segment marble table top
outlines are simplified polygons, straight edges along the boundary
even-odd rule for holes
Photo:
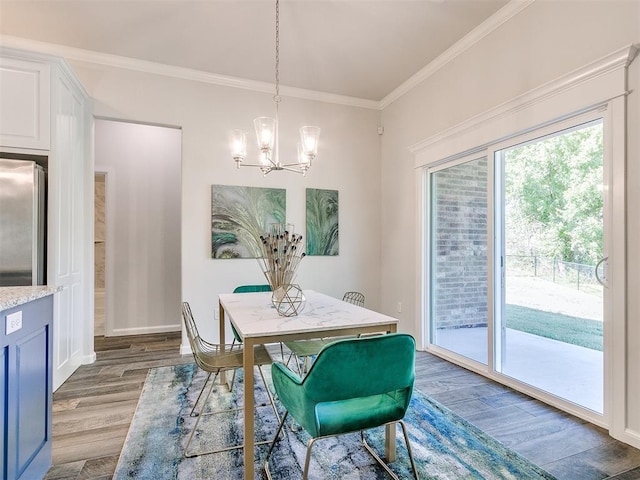
[[[5,287],[0,287],[0,311],[6,310],[55,293],[62,289],[61,287],[41,285],[43,286],[27,286]]]
[[[303,290],[306,301],[304,309],[297,316],[287,317],[280,316],[271,301],[271,292],[224,294],[219,294],[219,300],[225,311],[225,315],[243,338],[283,335],[310,332],[321,332],[342,328],[389,325],[398,323],[398,319],[375,312],[311,290]]]

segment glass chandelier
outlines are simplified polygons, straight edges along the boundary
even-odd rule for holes
[[[312,161],[316,159],[320,129],[316,126],[304,126],[300,128],[300,142],[297,147],[297,161],[292,163],[281,163],[279,158],[278,111],[281,98],[279,92],[279,0],[276,0],[276,19],[275,38],[276,42],[275,69],[275,94],[273,98],[275,105],[275,118],[269,117],[260,117],[253,120],[260,152],[258,164],[243,163],[246,157],[247,135],[245,131],[236,129],[232,133],[231,144],[232,156],[238,167],[245,166],[259,167],[265,175],[275,170],[285,170],[305,174],[311,165]]]

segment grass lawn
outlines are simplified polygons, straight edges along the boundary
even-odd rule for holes
[[[506,305],[507,327],[532,334],[600,351],[603,351],[603,323],[599,321],[575,317],[533,309],[515,305]]]

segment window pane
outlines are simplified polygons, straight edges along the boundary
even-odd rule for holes
[[[495,366],[499,371],[520,381],[599,413],[603,413],[603,290],[594,273],[603,254],[603,123],[599,120],[495,152],[496,160],[503,163],[503,251],[498,254],[504,259],[503,289],[504,298],[497,298],[495,303],[501,310],[501,361]]]
[[[430,256],[430,281],[431,343],[487,365],[487,158],[482,158],[443,169],[430,174],[431,209]]]

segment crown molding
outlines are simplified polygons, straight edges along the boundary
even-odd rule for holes
[[[76,77],[67,61],[62,57],[43,52],[27,51],[30,60],[56,65],[60,72],[64,74],[68,82],[82,95],[87,98],[89,98],[88,92]],[[3,42],[3,36],[0,34],[0,54],[5,57],[11,57],[20,59],[24,59],[25,49],[18,49]]]
[[[237,77],[221,75],[202,71],[87,50],[12,36],[0,34],[0,45],[15,48],[39,52],[72,60],[187,80],[266,93],[273,93],[275,86],[270,83],[249,80]],[[536,0],[511,0],[511,1],[439,56],[379,101],[285,86],[281,86],[281,95],[296,98],[376,110],[382,110],[399,98],[412,90],[428,78],[534,2]]]
[[[129,70],[228,87],[272,94],[275,90],[275,85],[271,83],[248,80],[236,77],[221,75],[188,68],[169,65],[126,57],[87,50],[7,35],[0,35],[0,46],[32,51],[49,56],[63,57],[65,59]],[[381,105],[378,101],[286,86],[280,86],[280,92],[282,96],[369,109],[379,110]]]
[[[380,101],[380,109],[382,110],[401,97],[412,90],[424,81],[488,35],[536,1],[534,0],[512,0],[482,23],[475,28],[443,53],[403,83]]]
[[[459,138],[473,131],[477,130],[479,125],[486,125],[492,122],[498,121],[514,112],[523,110],[532,106],[546,101],[581,84],[586,84],[610,73],[628,67],[638,53],[639,45],[628,45],[583,67],[572,71],[558,78],[522,94],[514,99],[501,104],[438,133],[409,147],[409,151],[416,155],[434,146],[453,138]],[[621,91],[614,93],[621,95],[626,93],[622,84],[618,87]]]

